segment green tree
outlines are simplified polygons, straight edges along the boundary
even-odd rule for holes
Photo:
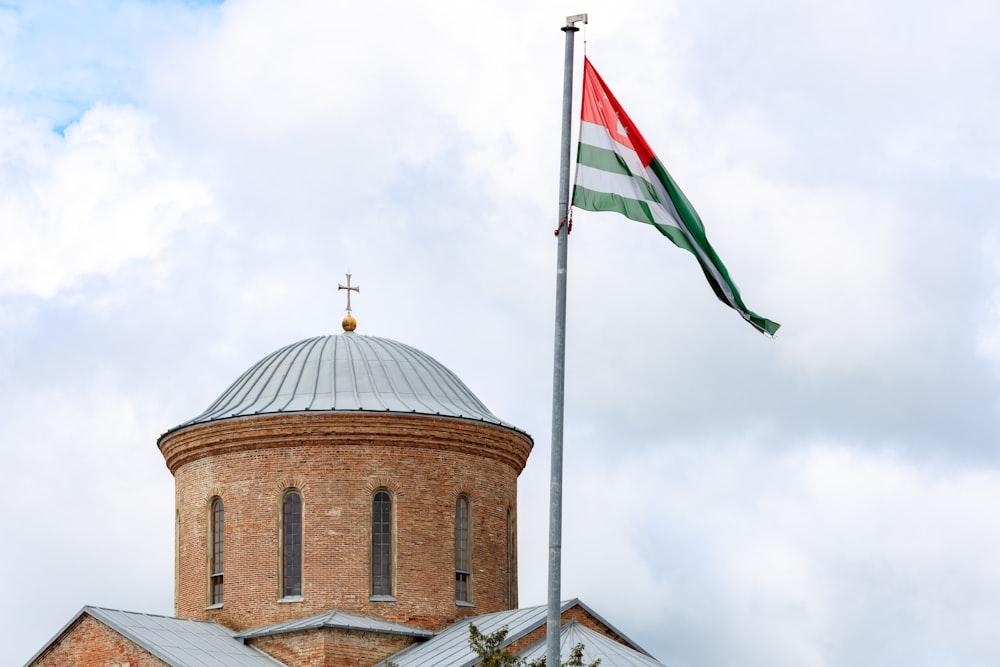
[[[520,667],[526,664],[524,660],[513,655],[501,646],[509,632],[506,625],[489,635],[485,635],[471,622],[469,628],[469,645],[479,658],[481,667]]]
[[[469,623],[469,646],[480,659],[479,667],[545,667],[547,658],[543,657],[531,661],[527,661],[523,658],[511,654],[509,650],[501,647],[509,632],[507,626],[502,627],[493,633],[485,636],[474,624]],[[597,667],[602,662],[598,659],[587,665],[583,661],[584,644],[578,644],[571,649],[569,658],[561,667]]]
[[[507,625],[488,635],[484,634],[473,624],[469,623],[469,646],[479,658],[479,667],[546,667],[546,656],[528,662],[523,658],[511,654],[509,650],[501,647],[509,632]],[[584,645],[578,644],[572,648],[569,658],[561,667],[598,667],[601,661],[597,659],[588,665],[584,663],[583,657]],[[396,663],[387,660],[383,667],[399,667]]]

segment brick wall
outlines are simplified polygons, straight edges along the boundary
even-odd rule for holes
[[[30,663],[30,667],[65,667],[75,665],[90,667],[165,667],[167,664],[86,613],[81,616],[37,658]]]
[[[337,629],[325,629],[317,631],[289,633],[250,640],[251,644],[288,665],[308,665],[312,667],[367,667],[402,650],[413,642],[413,638],[377,633],[348,631]]]
[[[516,481],[531,449],[530,437],[503,427],[458,419],[392,414],[350,413],[318,413],[262,416],[199,425],[168,434],[161,441],[160,448],[175,479],[178,518],[175,614],[181,617],[214,620],[236,629],[262,626],[335,609],[436,630],[462,616],[508,609],[507,507],[516,514]],[[379,488],[389,489],[394,501],[395,602],[370,602],[370,530],[372,493]],[[296,487],[302,494],[303,536],[302,601],[280,603],[279,544],[281,495],[287,487]],[[454,604],[454,502],[459,492],[468,494],[472,506],[472,608]],[[225,598],[222,608],[208,610],[209,505],[215,495],[225,502]]]

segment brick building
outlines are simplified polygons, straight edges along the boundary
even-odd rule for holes
[[[396,341],[354,333],[355,321],[348,315],[343,334],[306,339],[273,352],[246,371],[203,413],[163,434],[157,444],[175,481],[175,606],[172,618],[86,606],[27,663],[33,666],[91,665],[97,667],[163,665],[310,667],[401,665],[474,665],[475,659],[467,644],[470,621],[487,633],[507,626],[509,648],[529,658],[544,655],[545,607],[517,609],[517,480],[533,447],[531,436],[494,416],[453,373],[425,353]],[[603,665],[661,665],[581,601],[564,602],[564,656],[575,643],[584,643],[588,662],[601,657]]]

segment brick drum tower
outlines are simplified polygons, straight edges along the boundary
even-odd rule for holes
[[[214,621],[239,631],[334,610],[437,631],[461,617],[517,608],[516,483],[533,445],[530,436],[495,417],[452,372],[419,350],[388,339],[356,334],[354,318],[346,317],[343,334],[305,339],[269,354],[242,374],[205,412],[163,434],[157,443],[176,482],[175,614],[179,617]]]
[[[494,416],[453,373],[423,352],[393,340],[358,334],[349,299],[343,333],[301,340],[269,354],[248,369],[202,413],[161,435],[157,444],[175,481],[175,568],[174,617],[86,605],[27,662],[28,667],[373,667],[472,667],[480,658],[468,641],[472,624],[487,634],[506,632],[503,649],[529,662],[546,654],[547,606],[517,608],[517,481],[534,443],[528,434]],[[585,663],[642,667],[664,666],[578,598],[561,604],[563,659],[574,645],[584,646]]]

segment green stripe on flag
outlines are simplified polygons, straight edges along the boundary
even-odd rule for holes
[[[773,336],[781,325],[749,310],[744,303],[737,287],[731,278],[727,269],[708,241],[699,215],[659,159],[654,157],[649,166],[650,170],[667,192],[691,239],[700,248],[701,254],[691,249],[717,297],[725,304],[732,305],[713,274],[713,269],[725,282],[732,294],[732,299],[738,311],[757,328]],[[673,240],[675,229],[654,224],[667,237]],[[711,262],[711,267],[707,266],[705,262]]]
[[[604,171],[626,175],[630,176],[634,176],[623,158],[613,151],[583,143],[579,143],[578,146],[577,162]]]
[[[652,225],[654,220],[648,204],[644,201],[628,198],[615,194],[591,190],[578,184],[573,187],[572,205],[589,211],[610,211],[619,213],[632,220]]]
[[[652,151],[586,58],[576,176],[571,205],[585,210],[617,212],[632,220],[653,225],[675,245],[692,253],[717,297],[760,331],[774,336],[780,325],[748,310],[726,268],[708,241],[702,221],[692,205]]]
[[[650,201],[659,201],[654,189],[643,174],[636,174],[631,171],[623,158],[614,151],[593,146],[588,144],[578,143],[577,163],[586,166],[606,172],[626,176],[633,178],[646,199]]]

